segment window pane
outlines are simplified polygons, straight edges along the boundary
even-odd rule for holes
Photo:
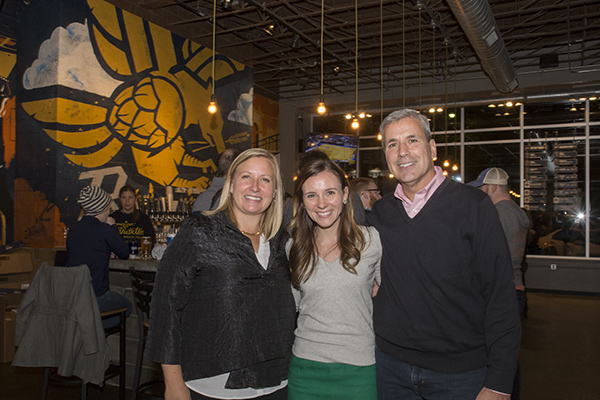
[[[360,169],[359,173],[360,177],[370,177],[375,180],[376,184],[383,194],[384,194],[394,191],[397,184],[396,180],[393,178],[389,178],[389,173],[384,154],[382,150],[378,149],[376,150],[359,150],[359,157]]]
[[[360,143],[360,148],[370,148],[374,147],[380,149],[383,153],[382,146],[382,142],[376,137],[363,138],[361,134]]]
[[[600,99],[595,99],[597,100],[590,100],[590,121],[600,121]]]
[[[465,142],[483,141],[500,140],[520,140],[520,133],[518,129],[513,130],[501,130],[497,131],[477,132],[465,132]]]
[[[487,105],[482,105],[465,107],[465,130],[499,127],[514,126],[519,126],[520,122],[519,115],[520,111],[520,107],[514,106],[508,107],[503,103],[499,103],[503,106],[496,105],[492,108]]]
[[[430,128],[432,132],[449,131],[460,130],[460,109],[449,108],[447,112],[441,111],[442,112],[437,111],[432,113],[427,110],[423,110],[422,113],[427,116],[430,123]],[[443,110],[443,107],[439,107],[438,110]]]
[[[437,143],[437,159],[434,164],[441,167],[445,173],[445,175],[451,178],[460,182],[461,181],[460,156],[460,146],[453,143],[447,145],[447,146],[443,143]]]
[[[557,124],[562,123],[581,122],[585,122],[585,102],[581,102],[559,101],[560,102],[546,103],[542,103],[524,104],[524,122],[525,126],[532,125]]]
[[[600,139],[590,140],[590,256],[595,257],[600,257]]]
[[[533,222],[533,243],[530,249],[531,253],[565,256],[585,256],[585,221],[579,217],[585,206],[584,180],[585,176],[585,141],[553,141],[543,142],[528,142],[525,147],[525,158],[524,207],[530,211]]]
[[[484,169],[491,167],[499,167],[505,170],[510,176],[510,189],[519,194],[520,190],[519,171],[520,162],[519,151],[519,143],[512,143],[508,144],[465,145],[465,182],[469,182],[475,180]]]
[[[527,128],[524,133],[524,137],[526,141],[533,141],[540,140],[545,141],[550,139],[574,137],[581,136],[585,136],[585,129],[582,125],[581,127],[559,128],[555,128],[551,127],[540,129],[531,130]]]
[[[338,133],[347,134],[351,130],[346,120],[343,115],[330,115],[326,116],[313,116],[313,133],[317,134],[332,133]]]

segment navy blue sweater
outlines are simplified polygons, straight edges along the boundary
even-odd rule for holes
[[[509,250],[495,207],[487,195],[480,190],[446,179],[418,214],[412,219],[406,214],[402,201],[390,193],[377,202],[369,216],[369,223],[378,229],[383,247],[381,267],[382,283],[374,304],[374,327],[378,349],[403,362],[441,372],[464,372],[488,366],[484,387],[505,393],[511,392],[520,343],[520,324]]]
[[[109,289],[109,264],[111,252],[114,252],[120,259],[126,259],[129,254],[129,249],[127,244],[120,235],[115,225],[112,226],[102,222],[95,217],[89,216],[85,216],[79,221],[78,221],[70,227],[67,239],[67,266],[77,266],[85,264],[89,267],[95,294],[98,297],[106,293]]]

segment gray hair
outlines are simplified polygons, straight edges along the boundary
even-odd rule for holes
[[[400,109],[389,114],[382,122],[380,126],[380,132],[384,137],[384,130],[390,125],[394,123],[402,120],[406,118],[414,118],[419,122],[428,142],[432,139],[432,136],[430,128],[429,123],[426,116],[415,110],[411,109]],[[382,147],[386,142],[382,139]]]

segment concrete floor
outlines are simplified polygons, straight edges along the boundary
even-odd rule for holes
[[[528,293],[528,318],[523,321],[523,334],[520,359],[522,374],[522,385],[521,400],[600,400],[600,331],[600,297],[563,295],[539,293]],[[30,368],[15,368],[7,364],[0,364],[0,400],[30,400],[39,399],[42,384],[43,370]],[[71,389],[50,386],[47,400],[79,399],[79,388]],[[88,399],[118,399],[118,388],[106,385],[102,390],[92,385],[88,391]],[[130,390],[126,398],[130,398]]]

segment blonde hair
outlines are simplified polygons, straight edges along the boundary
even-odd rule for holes
[[[236,224],[233,211],[233,202],[230,190],[231,188],[233,177],[239,165],[248,160],[255,157],[265,157],[272,165],[275,177],[275,197],[272,203],[262,215],[260,223],[260,228],[267,241],[274,237],[278,232],[282,222],[284,193],[282,180],[279,166],[275,158],[269,151],[258,148],[253,148],[244,151],[234,160],[226,175],[225,182],[222,191],[219,204],[215,210],[202,212],[204,215],[211,216],[223,211],[225,211],[231,220]]]

